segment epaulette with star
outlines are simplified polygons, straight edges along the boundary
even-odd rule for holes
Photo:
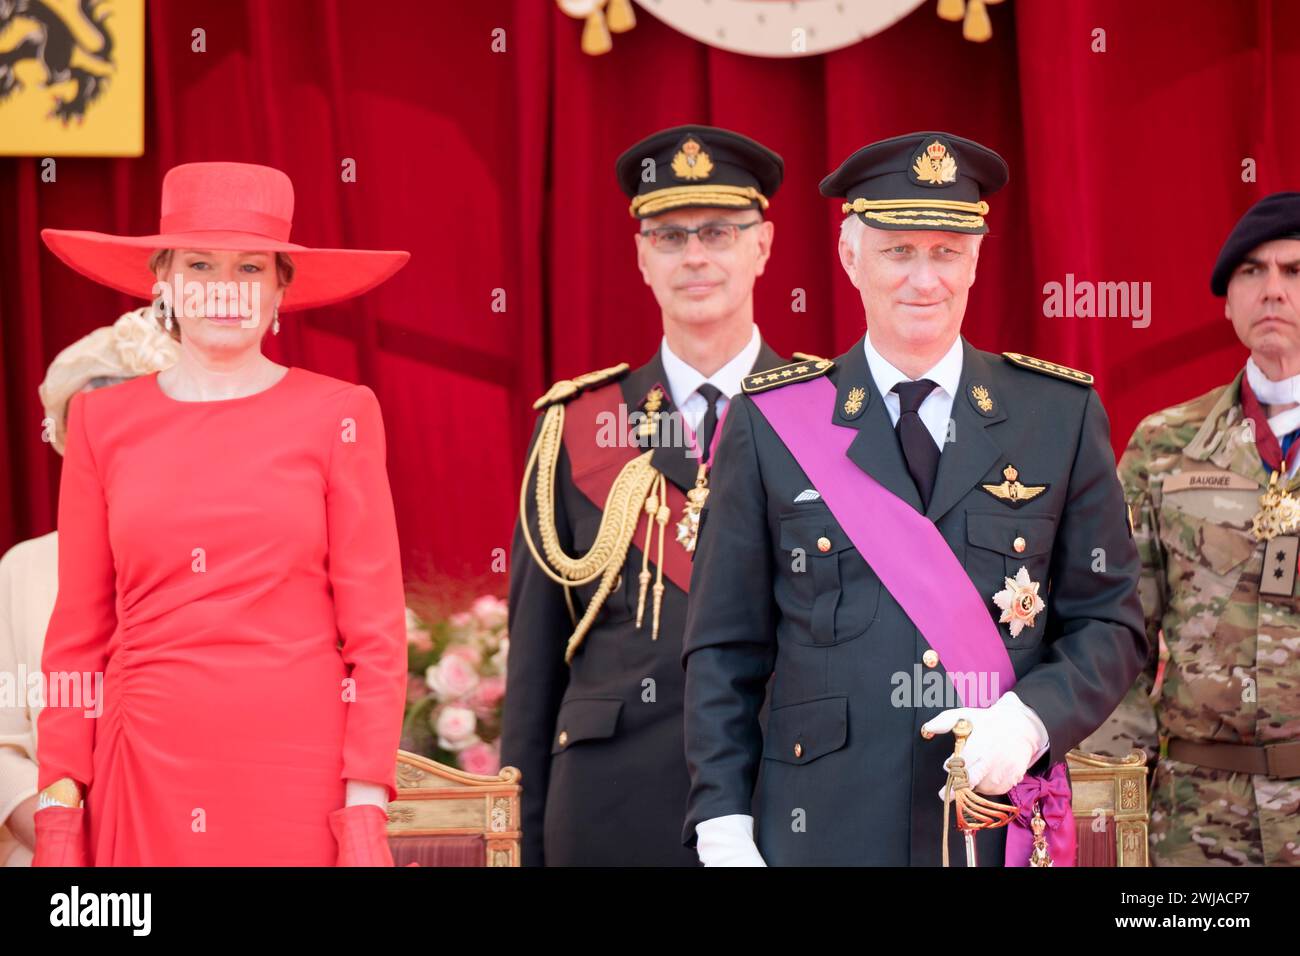
[[[833,367],[834,363],[830,359],[810,358],[745,377],[742,381],[742,391],[747,394],[758,393],[787,384],[808,380],[824,374]]]
[[[574,378],[557,381],[546,393],[534,402],[533,409],[539,410],[560,402],[566,402],[588,388],[620,380],[629,370],[630,366],[625,362],[615,366],[583,374]]]
[[[1082,385],[1089,386],[1094,383],[1094,377],[1089,373],[1055,363],[1013,352],[1003,352],[1003,356],[1009,361],[1018,366]]]

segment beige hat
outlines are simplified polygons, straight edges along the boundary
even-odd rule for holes
[[[123,314],[112,325],[98,328],[61,351],[49,366],[45,379],[38,391],[46,414],[55,424],[53,445],[61,455],[64,451],[65,427],[64,419],[67,402],[91,380],[100,376],[130,378],[169,368],[180,356],[180,346],[159,327],[150,307],[146,306]]]

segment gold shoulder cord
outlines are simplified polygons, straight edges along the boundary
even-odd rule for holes
[[[646,546],[640,581],[637,624],[640,628],[649,579],[648,556],[652,523],[658,523],[660,533],[658,578],[654,588],[654,640],[657,636],[662,594],[662,549],[664,529],[669,513],[665,500],[664,477],[649,464],[653,453],[648,451],[627,463],[614,480],[603,507],[601,521],[593,546],[582,558],[572,558],[562,550],[555,524],[554,496],[555,474],[563,438],[564,403],[549,406],[525,469],[520,492],[519,514],[525,542],[535,562],[551,580],[564,587],[571,614],[573,610],[571,589],[601,579],[598,588],[566,646],[565,659],[568,664],[582,642],[621,573],[643,506],[647,513]],[[543,556],[532,539],[527,511],[527,488],[536,469],[535,496]]]

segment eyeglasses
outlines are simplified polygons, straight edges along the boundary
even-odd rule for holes
[[[708,223],[693,229],[677,226],[658,227],[642,231],[641,235],[646,236],[657,251],[668,254],[683,252],[691,235],[698,235],[701,243],[707,251],[722,251],[734,245],[741,231],[762,223],[761,219],[744,223],[734,223],[720,222]]]

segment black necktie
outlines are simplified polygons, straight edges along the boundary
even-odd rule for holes
[[[893,389],[900,397],[900,416],[895,428],[907,466],[921,497],[923,508],[928,508],[941,452],[917,411],[925,399],[938,384],[926,378],[918,381],[899,382]]]
[[[718,420],[717,401],[722,395],[722,391],[708,382],[698,387],[697,392],[704,397],[708,404],[706,413],[701,422],[697,435],[697,445],[700,452],[700,462],[705,464],[708,460],[713,436],[716,430]]]

